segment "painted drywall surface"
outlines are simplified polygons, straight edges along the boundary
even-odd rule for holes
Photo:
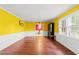
[[[79,54],[79,45],[78,47],[79,43],[79,39],[68,37],[64,35],[58,34],[57,31],[58,33],[58,30],[59,26],[58,28],[59,24],[58,25],[59,21],[60,20],[66,16],[67,16],[79,10],[79,5],[78,5],[73,8],[69,10],[63,14],[56,18],[55,19],[54,21],[55,25],[55,31],[57,34],[55,34],[56,36],[56,41],[57,41],[72,51],[77,54]]]
[[[24,39],[24,33],[22,32],[19,33],[11,34],[0,36],[0,50],[1,50],[9,46],[22,39],[23,37]]]
[[[25,21],[24,31],[35,31],[36,29],[36,24],[39,22],[27,22]],[[41,22],[41,23],[43,26],[43,31],[48,31],[48,24],[51,22]]]
[[[11,34],[0,36],[0,50],[2,50],[8,47],[18,41],[23,39],[25,37],[36,36],[40,36],[44,35],[42,36],[47,36],[47,31],[41,32],[41,34],[40,35],[36,33],[38,32],[34,31],[29,31],[27,32],[21,32],[13,34]]]
[[[79,45],[78,47],[79,43],[79,39],[75,38],[71,38],[64,35],[63,35],[56,33],[56,41],[57,41],[69,49],[76,54],[79,54]]]
[[[22,39],[27,36],[27,37],[30,36],[47,36],[47,34],[48,26],[49,22],[42,22],[42,23],[44,26],[44,28],[40,35],[37,35],[37,31],[36,33],[35,28],[37,23],[35,22],[30,22],[24,21],[20,19],[13,15],[12,15],[4,10],[2,9],[0,9],[0,50],[2,50],[13,44],[18,41]],[[20,24],[19,22],[20,20]]]
[[[64,13],[59,16],[60,17],[55,18],[53,22],[55,23],[55,32],[58,32],[58,27],[59,23],[58,25],[59,20],[60,20],[66,16],[68,16],[68,15],[73,13],[74,12],[79,10],[79,5],[76,5],[76,6]]]
[[[4,35],[13,33],[20,32],[24,31],[24,28],[23,27],[19,25],[19,21],[20,19],[12,15],[1,9],[0,10],[0,35]]]
[[[0,8],[0,35],[4,35],[11,34],[19,32],[24,32],[25,31],[26,32],[31,31],[35,31],[36,25],[38,23],[34,22],[30,22],[24,21],[11,14],[4,10]],[[44,26],[42,27],[44,27],[43,31],[47,31],[48,30],[48,26],[49,22],[41,22]],[[19,21],[21,21],[22,25],[19,24]]]

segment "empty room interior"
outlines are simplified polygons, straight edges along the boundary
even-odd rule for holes
[[[0,4],[0,55],[78,55],[79,53],[79,45],[78,47],[79,43],[79,5],[77,4]]]

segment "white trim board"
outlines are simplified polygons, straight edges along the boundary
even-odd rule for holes
[[[27,32],[21,32],[13,34],[6,35],[0,36],[0,50],[2,50],[13,44],[18,41],[27,36],[47,36],[47,32],[41,32],[41,34],[39,35],[37,35],[37,32],[34,32],[31,31]]]

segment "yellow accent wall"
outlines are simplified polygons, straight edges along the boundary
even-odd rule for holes
[[[25,21],[24,31],[35,31],[36,28],[36,24],[39,22],[27,22]],[[41,23],[43,26],[43,31],[48,31],[48,24],[51,22],[41,22]]]
[[[22,32],[27,31],[25,32],[30,31],[35,31],[36,22],[30,22],[24,21],[19,18],[18,18],[15,16],[0,8],[0,35],[13,34],[13,33]],[[59,23],[58,25],[59,20],[60,20],[66,16],[73,13],[74,12],[78,10],[79,10],[79,5],[76,5],[76,6],[64,13],[59,16],[60,17],[55,18],[53,22],[55,23],[55,32],[58,32],[58,27]],[[51,22],[41,22],[44,26],[44,31],[47,31],[48,29],[48,24]],[[23,22],[23,23],[22,27],[20,24],[19,26],[19,21]]]
[[[20,26],[18,22],[19,22],[20,19],[14,16],[7,12],[2,9],[0,9],[0,35],[2,35],[14,33],[24,31],[23,27]]]
[[[76,6],[69,10],[59,16],[60,17],[55,18],[53,22],[55,23],[55,32],[58,32],[58,27],[59,23],[58,25],[59,20],[60,20],[66,16],[72,14],[74,12],[79,10],[79,5],[76,5]]]
[[[37,22],[30,22],[24,21],[19,18],[18,18],[15,16],[4,10],[0,8],[0,35],[4,35],[16,33],[21,32],[27,31],[25,32],[30,31],[35,31],[36,23]],[[48,30],[48,26],[49,22],[40,22],[44,25],[44,29],[42,30],[47,31]],[[19,22],[19,20],[22,24],[20,26]]]

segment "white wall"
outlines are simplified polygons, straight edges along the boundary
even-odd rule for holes
[[[12,34],[1,36],[0,37],[0,50],[1,50],[11,45],[25,37],[28,36],[47,36],[47,32],[42,32],[40,33],[42,34],[38,35],[37,32],[22,32],[18,33]]]
[[[73,52],[77,54],[79,54],[79,39],[71,38],[63,35],[59,35],[61,34],[56,33],[56,41],[57,41],[69,49]]]

